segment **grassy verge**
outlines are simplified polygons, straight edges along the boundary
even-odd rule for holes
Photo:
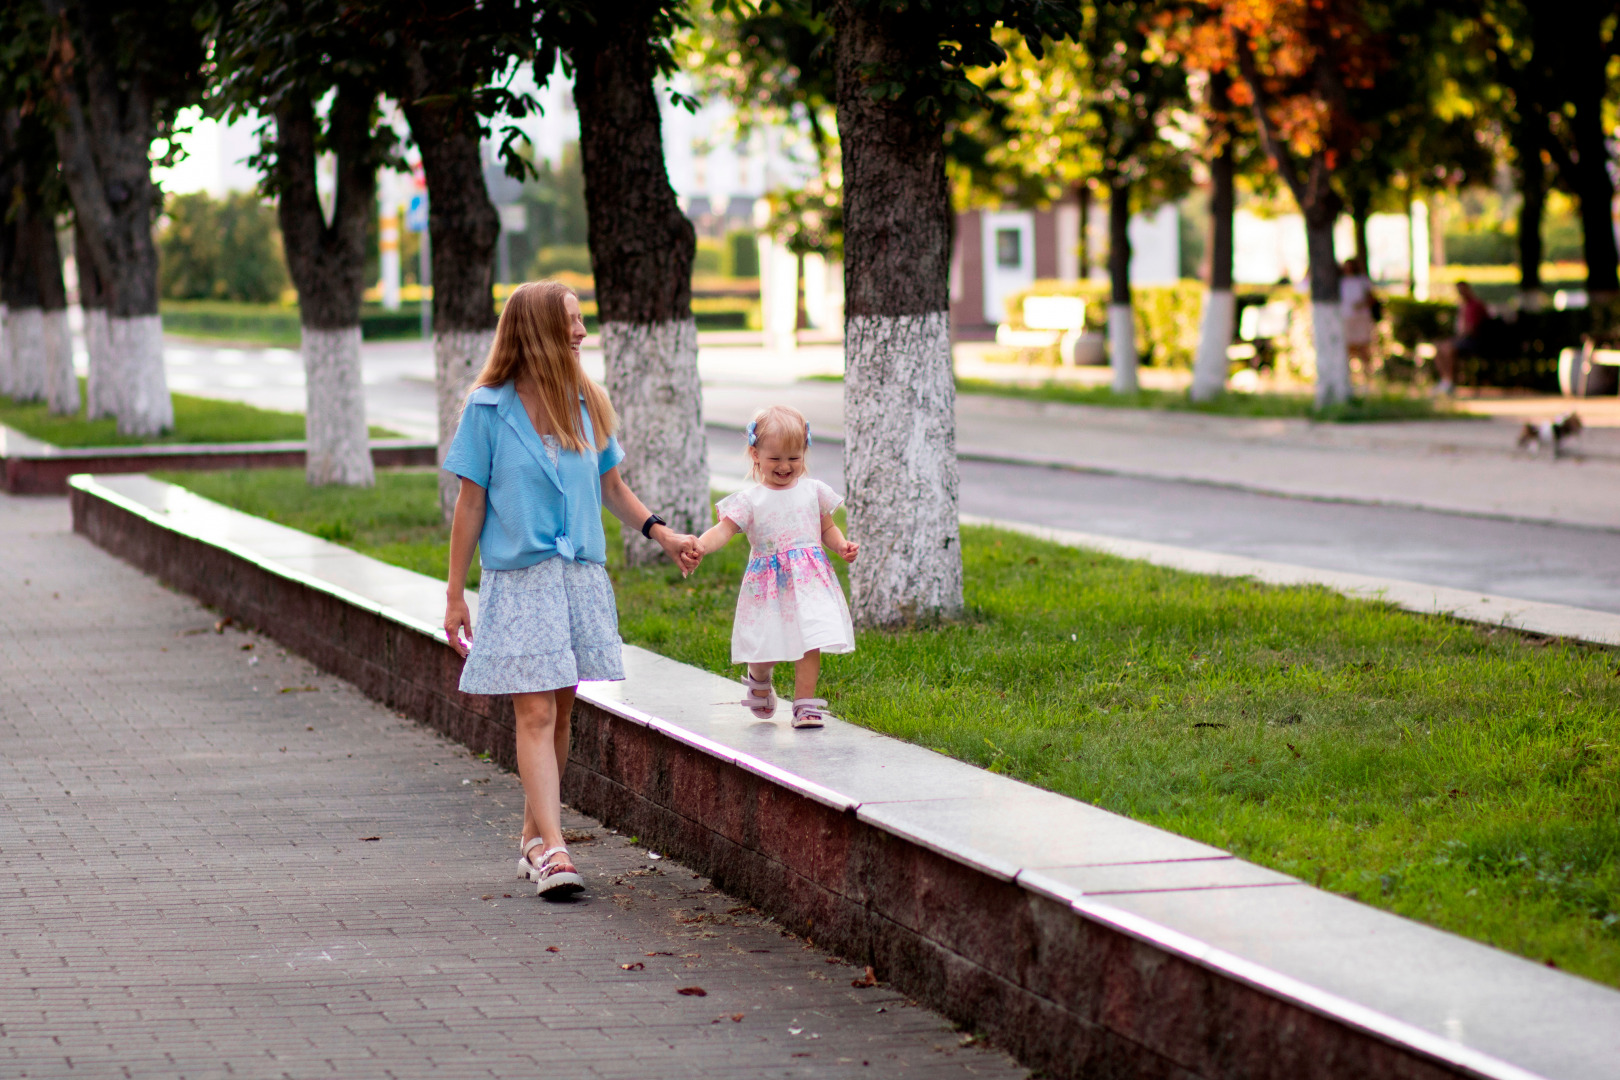
[[[1224,416],[1301,418],[1326,422],[1347,423],[1401,420],[1470,418],[1465,414],[1426,398],[1393,394],[1385,394],[1353,398],[1349,402],[1323,410],[1315,409],[1311,396],[1302,394],[1262,393],[1226,393],[1209,402],[1193,402],[1184,391],[1142,390],[1132,395],[1121,395],[1104,386],[1081,386],[1052,382],[1034,386],[1002,383],[988,380],[957,378],[958,393],[996,395],[1031,400],[1111,407],[1193,412]]]
[[[301,440],[305,437],[304,418],[301,414],[262,409],[240,403],[176,394],[172,395],[176,427],[164,436],[148,438],[118,434],[114,419],[87,420],[83,410],[76,416],[52,416],[43,402],[20,404],[0,395],[0,423],[59,447],[85,447],[163,444],[257,442]],[[387,428],[371,426],[371,438],[393,438],[399,436]],[[81,402],[85,397],[84,379],[80,378]]]
[[[1620,658],[1617,653],[1420,616],[1310,588],[1279,588],[1172,571],[984,528],[963,532],[968,608],[963,619],[904,633],[862,633],[856,654],[828,659],[822,687],[841,716],[885,732],[1209,843],[1348,896],[1620,987]],[[446,551],[431,474],[384,474],[374,492],[308,491],[297,474],[179,474],[172,479],[211,497],[328,535],[370,554],[438,576]],[[729,625],[746,550],[735,542],[687,581],[671,568],[613,568],[625,639],[729,677]],[[609,550],[617,552],[617,525],[610,522]]]

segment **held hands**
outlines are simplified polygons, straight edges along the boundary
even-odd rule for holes
[[[689,543],[682,548],[676,558],[684,576],[690,575],[700,564],[705,554],[701,540],[696,537],[687,537]]]
[[[703,554],[699,540],[695,535],[677,533],[665,527],[658,527],[658,531],[654,534],[657,541],[669,557],[678,564],[684,576],[690,574],[702,560]]]

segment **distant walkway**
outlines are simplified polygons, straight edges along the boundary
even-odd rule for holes
[[[966,1047],[941,1019],[884,989],[851,989],[856,972],[795,940],[683,869],[575,814],[567,823],[591,889],[582,903],[547,906],[522,887],[513,862],[522,801],[516,780],[251,633],[215,632],[214,616],[70,534],[65,499],[0,499],[0,891],[8,897],[0,927],[0,1073],[9,1076],[453,1076],[666,1078],[843,1077],[1014,1077],[1026,1074],[998,1053]]]

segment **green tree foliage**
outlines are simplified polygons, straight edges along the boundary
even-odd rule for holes
[[[165,299],[185,300],[208,299],[261,303],[277,301],[288,283],[274,208],[253,193],[230,193],[221,200],[202,192],[168,197],[159,234],[161,291]]]

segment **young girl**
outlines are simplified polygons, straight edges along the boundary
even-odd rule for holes
[[[843,500],[826,484],[807,477],[805,455],[811,440],[807,422],[796,409],[775,405],[758,412],[748,427],[750,478],[756,485],[723,499],[717,506],[719,522],[696,541],[701,556],[718,551],[739,531],[747,534],[752,553],[738,600],[732,638],[732,661],[748,665],[743,683],[749,694],[741,703],[763,720],[774,715],[777,703],[771,678],[776,662],[794,662],[795,680],[792,726],[798,729],[824,726],[827,701],[814,697],[822,653],[848,653],[854,650],[854,633],[845,597],[822,545],[849,563],[856,558],[858,545],[847,540],[830,515]]]

